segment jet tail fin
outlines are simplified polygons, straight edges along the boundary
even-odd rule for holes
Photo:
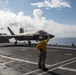
[[[12,30],[8,27],[7,27],[11,34],[11,35],[15,35]]]
[[[24,33],[24,29],[22,28],[20,28],[20,33]]]

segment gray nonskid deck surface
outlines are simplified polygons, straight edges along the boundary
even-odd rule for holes
[[[76,75],[76,51],[71,49],[70,50],[65,48],[66,49],[64,49],[60,47],[58,48],[54,47],[56,48],[51,48],[51,45],[50,48],[47,48],[47,55],[46,64],[46,68],[47,66],[49,70],[47,72],[41,71],[43,70],[38,69],[37,62],[38,64],[38,56],[36,48],[32,46],[33,47],[23,46],[1,46],[0,49],[0,75]]]

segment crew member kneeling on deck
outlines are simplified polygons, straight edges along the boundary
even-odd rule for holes
[[[42,71],[47,71],[49,69],[45,67],[45,63],[46,55],[46,47],[47,43],[50,39],[49,35],[48,38],[45,40],[41,40],[44,38],[39,38],[39,41],[37,45],[36,46],[36,47],[38,51],[39,59],[38,64],[38,68],[44,70]]]

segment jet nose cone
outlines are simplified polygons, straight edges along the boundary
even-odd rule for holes
[[[49,37],[51,38],[56,37],[54,35],[50,34]]]

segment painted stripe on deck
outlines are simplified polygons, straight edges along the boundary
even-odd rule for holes
[[[76,57],[71,59],[69,59],[58,63],[62,63],[64,64],[58,67],[55,67],[55,68],[48,70],[51,71],[58,69],[60,67],[70,64],[76,62]],[[42,75],[48,72],[44,72],[37,75]],[[63,63],[68,62],[68,61],[70,62],[65,64]],[[70,63],[71,60],[75,60],[71,62]],[[56,64],[58,64],[57,62]]]
[[[14,58],[2,55],[0,55],[0,57],[6,58],[18,61],[23,62],[30,63],[31,64],[38,65],[38,63],[26,60],[18,59],[19,58]],[[47,64],[46,64],[47,67],[52,66]],[[11,62],[6,62],[9,63]]]
[[[75,62],[76,62],[76,60],[75,59],[74,61],[61,65],[61,67],[64,66],[71,64]]]
[[[71,61],[76,59],[76,57],[74,58],[73,58],[66,60],[53,64],[48,67],[51,67],[64,63]],[[33,70],[35,71],[28,72],[24,74],[21,75],[28,75],[35,72],[40,71],[39,69],[37,70]],[[51,71],[52,71],[58,68],[59,67],[55,67],[55,68],[48,70]],[[37,75],[42,75],[48,72],[43,72]]]
[[[76,69],[67,68],[63,67],[58,67],[58,69],[60,69],[70,71],[76,72]]]
[[[18,61],[23,62],[29,63],[32,64],[38,65],[38,63],[30,61],[20,59],[16,58],[8,57],[9,56],[0,55],[0,57],[6,58]],[[61,64],[61,63],[65,63],[76,59],[76,57],[73,58],[59,62],[52,65],[48,65],[48,64],[45,66],[50,67],[55,66]],[[25,73],[25,75],[27,75],[31,73],[33,73],[37,71],[40,71],[38,70],[40,69],[29,72]],[[57,69],[59,67],[55,67],[55,68],[48,70],[51,71]],[[37,75],[41,75],[47,72],[44,72]]]

